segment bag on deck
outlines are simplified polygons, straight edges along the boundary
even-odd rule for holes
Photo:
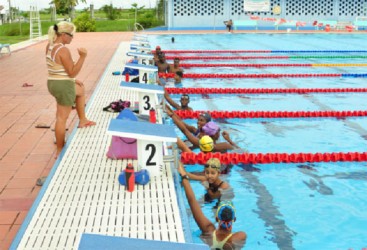
[[[126,108],[129,108],[131,104],[130,101],[122,101],[120,98],[120,100],[112,102],[107,106],[103,108],[103,111],[114,112],[120,112]]]
[[[137,159],[137,140],[134,138],[129,138],[116,136],[112,136],[112,140],[107,153],[107,157],[111,159]],[[134,113],[129,109],[124,109],[116,118],[116,119],[137,121],[138,120]],[[130,107],[130,103],[129,101],[129,105]]]

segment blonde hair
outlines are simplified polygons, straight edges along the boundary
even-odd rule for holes
[[[221,163],[219,159],[217,158],[211,158],[206,162],[206,166],[210,167],[211,168],[215,168],[219,173],[221,170]]]
[[[57,24],[50,26],[48,32],[48,38],[50,46],[52,46],[57,37],[58,36],[65,32],[66,33],[73,34],[76,29],[75,25],[73,23],[65,21],[62,21]]]

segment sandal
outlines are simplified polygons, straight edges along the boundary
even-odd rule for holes
[[[50,128],[51,126],[44,123],[40,123],[36,125],[35,128]]]
[[[44,182],[45,183],[47,176],[43,176],[45,177],[41,177],[37,179],[36,185],[39,186],[43,186]]]
[[[33,87],[33,85],[28,83],[25,83],[21,86],[24,87]]]

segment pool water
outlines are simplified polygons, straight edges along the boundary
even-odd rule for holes
[[[361,249],[367,247],[367,212],[367,197],[365,193],[367,189],[367,162],[333,162],[331,163],[297,164],[255,164],[256,171],[248,171],[241,165],[234,165],[229,174],[221,176],[233,187],[232,200],[237,208],[237,220],[232,231],[244,230],[248,235],[245,249]],[[367,117],[352,117],[344,119],[329,118],[279,119],[223,119],[217,120],[222,130],[228,131],[233,141],[252,153],[273,153],[364,152],[367,148]],[[151,45],[160,45],[163,50],[292,50],[360,50],[366,49],[365,43],[366,35],[356,34],[204,34],[200,35],[175,35],[175,43],[171,43],[171,35],[150,36]],[[301,111],[330,110],[366,110],[367,93],[350,93],[312,94],[271,94],[191,95],[190,105],[194,110]],[[195,79],[183,78],[183,87],[260,88],[359,88],[366,87],[367,78],[308,78],[254,79]],[[367,67],[320,67],[310,68],[302,67],[246,68],[220,68],[187,68],[184,73],[367,73]],[[209,63],[367,63],[367,59],[317,59],[281,60],[205,61]],[[192,181],[191,183],[207,217],[214,221],[214,203],[203,203],[203,197],[205,190],[201,183]],[[200,242],[200,231],[192,217],[188,215],[194,242]],[[202,165],[187,166],[188,171],[202,171]],[[183,63],[204,63],[197,60],[191,60]],[[195,119],[187,119],[186,123],[195,124]],[[171,95],[178,102],[179,95]],[[341,53],[337,55],[351,55],[354,53]],[[186,202],[186,210],[190,210]]]

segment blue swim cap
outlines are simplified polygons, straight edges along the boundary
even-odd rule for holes
[[[219,204],[216,214],[217,219],[218,218],[220,226],[225,229],[230,229],[232,226],[233,221],[234,221],[236,216],[235,215],[236,212],[233,203],[230,201],[221,201]]]

